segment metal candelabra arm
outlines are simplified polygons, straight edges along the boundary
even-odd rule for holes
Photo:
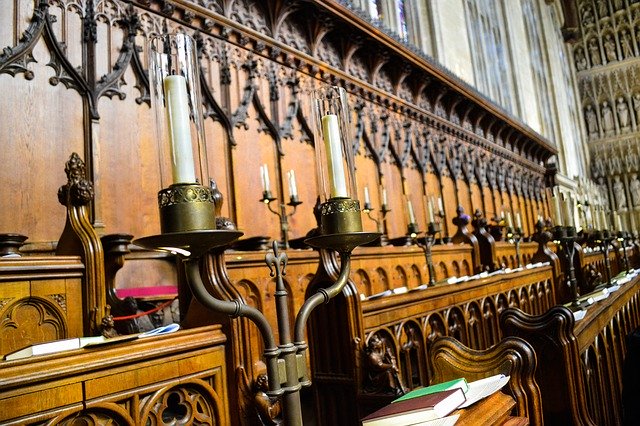
[[[334,297],[340,293],[348,281],[350,270],[350,260],[351,252],[340,252],[340,258],[341,262],[340,267],[340,273],[338,278],[334,284],[328,288],[323,288],[307,299],[301,308],[296,319],[294,333],[295,344],[299,351],[306,349],[307,345],[304,339],[304,333],[308,319],[312,311],[318,306],[323,303],[328,303]]]
[[[223,313],[233,317],[245,317],[252,321],[258,328],[264,341],[265,348],[264,355],[266,359],[270,393],[275,394],[283,394],[280,386],[277,362],[280,351],[276,345],[275,339],[270,325],[265,316],[258,310],[245,304],[237,299],[232,301],[225,301],[215,298],[207,291],[200,275],[199,258],[190,257],[185,259],[185,267],[189,286],[192,291],[195,298],[204,306],[215,312]]]

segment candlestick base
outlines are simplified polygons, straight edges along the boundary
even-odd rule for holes
[[[364,232],[354,232],[350,233],[342,233],[322,235],[306,239],[305,243],[312,247],[320,249],[331,249],[343,253],[349,253],[358,246],[368,243],[373,241],[381,235],[380,233]]]

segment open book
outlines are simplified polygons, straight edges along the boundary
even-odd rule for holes
[[[118,336],[109,338],[102,336],[95,336],[66,339],[37,344],[32,345],[10,353],[4,356],[5,361],[17,360],[39,355],[43,355],[84,348],[90,348],[134,340],[140,338],[151,337],[171,333],[176,331],[181,327],[177,324],[171,324],[148,331],[144,333]]]

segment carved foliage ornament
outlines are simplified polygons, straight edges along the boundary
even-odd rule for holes
[[[86,169],[85,164],[80,158],[78,154],[74,152],[65,165],[65,170],[68,180],[67,184],[63,185],[58,191],[58,199],[61,204],[65,206],[69,204],[75,206],[80,206],[85,205],[92,201],[94,196],[93,183],[86,179]]]

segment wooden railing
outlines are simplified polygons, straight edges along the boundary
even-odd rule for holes
[[[622,367],[626,352],[625,337],[640,324],[640,277],[635,277],[632,282],[625,284],[606,299],[599,302],[589,308],[585,317],[575,323],[572,312],[563,307],[556,307],[543,315],[529,316],[517,310],[507,310],[500,319],[505,335],[518,336],[528,341],[535,348],[538,359],[537,379],[542,391],[544,416],[546,420],[553,419],[553,424],[622,425]]]

